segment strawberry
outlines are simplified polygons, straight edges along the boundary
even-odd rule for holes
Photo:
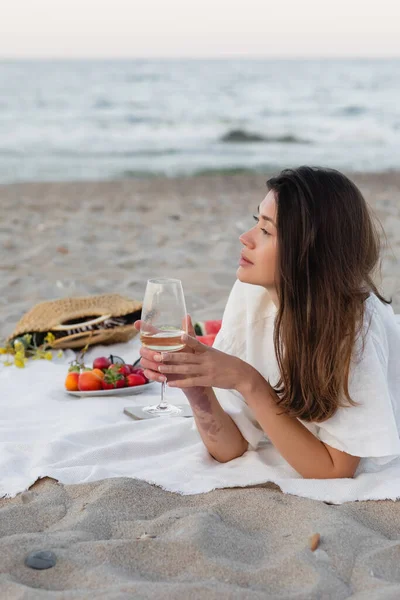
[[[118,380],[114,383],[110,383],[104,380],[102,382],[102,389],[108,390],[109,389],[113,389],[122,388],[126,387],[126,384],[125,379],[122,379]]]
[[[130,365],[124,364],[118,368],[118,373],[122,374],[125,376],[126,376],[132,373],[132,368]]]
[[[136,374],[140,374],[145,379],[146,383],[149,381],[147,377],[144,374],[144,369],[140,367],[133,367],[132,373]]]
[[[114,367],[114,364],[106,370],[104,379],[102,381],[102,389],[108,389],[121,388],[126,386],[125,378],[123,374],[118,372]]]
[[[126,377],[127,385],[130,387],[139,385],[143,385],[148,382],[147,381],[145,377],[138,373],[132,373],[134,374],[130,374]]]

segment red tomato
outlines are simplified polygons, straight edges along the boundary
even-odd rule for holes
[[[146,378],[138,373],[135,373],[131,374],[126,377],[127,385],[129,387],[131,387],[144,384],[147,382]]]

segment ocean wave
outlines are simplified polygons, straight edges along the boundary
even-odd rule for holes
[[[113,103],[107,99],[103,98],[100,98],[96,100],[93,105],[93,109],[106,109],[111,108],[113,107]]]
[[[213,168],[209,168],[194,170],[191,174],[191,176],[197,176],[220,175],[228,175],[251,174],[257,174],[264,173],[265,169],[260,167],[256,167],[252,168],[248,167],[217,167]]]
[[[355,105],[352,105],[344,107],[338,111],[338,114],[341,114],[347,116],[357,116],[362,114],[366,112],[366,108],[361,106]]]
[[[168,178],[183,177],[187,178],[204,176],[223,175],[221,176],[242,175],[258,175],[278,172],[282,169],[276,169],[271,166],[253,167],[213,167],[201,169],[187,169],[183,171],[157,170],[136,170],[132,169],[124,170],[119,173],[113,174],[112,179],[151,178],[164,177]]]
[[[42,159],[58,157],[59,158],[89,159],[118,158],[151,158],[177,155],[182,153],[181,149],[172,148],[125,150],[95,149],[77,149],[47,148],[42,151],[36,150],[34,155]],[[18,158],[29,158],[32,156],[23,149],[16,149],[0,148],[0,156],[12,156]]]
[[[118,173],[110,174],[109,180],[124,179],[133,179],[138,178],[142,179],[162,177],[168,177],[168,173],[163,171],[151,170],[140,170],[128,169],[122,171]]]
[[[289,134],[275,137],[271,136],[264,136],[246,131],[241,129],[235,129],[229,131],[220,138],[220,141],[227,143],[273,143],[296,144],[310,144],[310,140],[304,140],[293,135]]]

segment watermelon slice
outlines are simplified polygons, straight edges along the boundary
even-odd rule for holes
[[[197,322],[194,324],[194,328],[196,335],[207,335],[212,334],[216,335],[219,331],[221,327],[222,320],[209,320],[204,322]]]
[[[222,322],[222,320],[209,320],[205,322],[204,321],[205,331],[206,335],[213,334],[217,334],[221,328]]]
[[[209,335],[197,336],[197,339],[202,343],[208,346],[212,346],[214,342],[216,335],[217,334],[207,334]]]

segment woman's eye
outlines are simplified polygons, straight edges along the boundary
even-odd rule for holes
[[[266,231],[267,230],[261,228],[261,232],[262,231],[264,235],[272,235],[270,234]],[[257,222],[257,223],[259,222],[259,218],[255,215],[253,215],[254,220],[258,221]]]

